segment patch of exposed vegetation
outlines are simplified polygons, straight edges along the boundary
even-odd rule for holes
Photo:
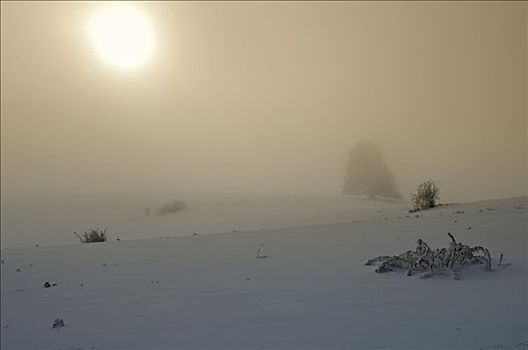
[[[183,210],[187,207],[186,202],[182,201],[178,201],[176,200],[174,201],[165,203],[158,208],[155,211],[157,215],[164,215],[172,213],[175,213]]]
[[[83,243],[105,242],[108,240],[108,236],[106,232],[106,229],[102,229],[96,228],[97,229],[92,229],[87,231],[81,232],[83,233],[74,232],[74,235]]]
[[[427,180],[417,186],[417,192],[411,195],[411,200],[413,207],[409,212],[416,212],[416,211],[429,209],[435,207],[439,205],[439,188],[438,184],[431,180]]]
[[[472,265],[484,265],[484,271],[491,271],[491,258],[489,250],[487,248],[480,246],[471,247],[456,241],[452,233],[447,233],[452,240],[447,248],[435,249],[431,249],[428,244],[421,239],[418,239],[416,248],[395,256],[378,256],[367,261],[365,265],[379,265],[374,272],[381,273],[405,269],[407,270],[407,275],[411,276],[417,273],[424,273],[421,278],[427,278],[436,275],[442,275],[450,272],[455,279],[460,278],[459,271]],[[499,266],[502,264],[502,254],[499,262]]]

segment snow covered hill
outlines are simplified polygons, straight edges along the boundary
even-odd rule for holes
[[[406,211],[410,204],[403,202],[371,201],[338,196],[271,194],[221,193],[183,192],[170,194],[45,195],[2,195],[2,203],[1,207],[2,247],[19,247],[39,245],[69,245],[78,243],[72,232],[100,227],[106,227],[112,238],[129,239],[155,238],[169,236],[186,236],[195,232],[202,234],[306,226],[342,222],[377,217],[388,211]],[[164,204],[176,200],[186,202],[186,209],[169,215],[155,216],[155,209]]]
[[[280,229],[286,221],[260,229],[255,224],[250,230],[209,235],[186,233],[179,237],[116,241],[101,243],[2,249],[1,324],[1,349],[528,349],[528,308],[527,197],[501,200],[449,205],[409,215],[403,204],[364,201],[366,210],[345,222],[343,208],[325,211],[326,220],[311,220],[300,226],[305,211],[296,219],[297,227]],[[377,274],[364,262],[375,255],[396,254],[415,247],[416,240],[421,237],[433,247],[448,246],[447,232],[453,233],[458,240],[471,245],[486,245],[495,259],[504,254],[504,262],[513,264],[504,270],[488,272],[479,270],[463,273],[460,280],[442,277],[427,279],[396,273]],[[52,325],[56,318],[64,319],[65,326],[53,330]],[[266,258],[255,258],[258,247]],[[314,206],[313,217],[321,217]],[[45,281],[53,286],[44,288]]]

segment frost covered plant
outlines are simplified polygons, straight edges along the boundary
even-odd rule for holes
[[[416,249],[405,252],[396,256],[379,256],[367,261],[365,265],[379,265],[374,272],[380,273],[393,271],[399,269],[406,269],[408,277],[421,272],[426,273],[421,277],[426,278],[449,271],[454,273],[454,277],[458,278],[458,271],[471,265],[484,264],[485,271],[491,271],[491,257],[488,249],[484,247],[480,246],[471,247],[456,241],[452,234],[448,233],[451,241],[448,247],[434,250],[430,248],[428,244],[422,240],[418,239]]]
[[[105,242],[108,240],[108,236],[106,233],[106,229],[100,229],[96,228],[88,231],[84,231],[83,233],[74,232],[74,234],[81,242],[82,243]]]
[[[438,205],[439,195],[439,187],[433,180],[428,180],[418,185],[416,193],[411,195],[411,201],[414,207],[409,211],[412,212],[432,208]]]

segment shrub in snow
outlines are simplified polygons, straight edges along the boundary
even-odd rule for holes
[[[52,325],[52,328],[57,329],[65,326],[65,324],[62,318],[59,318],[55,319],[55,320]]]
[[[84,231],[83,233],[74,232],[74,234],[81,242],[82,243],[105,242],[108,240],[108,236],[106,233],[106,229],[100,229],[96,228],[88,231]]]
[[[380,273],[393,271],[399,269],[407,269],[407,275],[410,276],[420,272],[426,272],[421,278],[426,278],[435,275],[442,274],[449,271],[453,273],[455,278],[459,278],[458,271],[471,265],[483,264],[486,271],[491,271],[491,259],[489,251],[487,248],[480,246],[471,247],[456,241],[452,234],[448,233],[451,240],[450,247],[432,250],[427,243],[420,239],[418,239],[416,248],[395,256],[379,256],[367,261],[365,265],[379,265],[374,272]]]
[[[413,205],[413,209],[410,210],[410,212],[432,208],[438,205],[439,195],[439,187],[435,182],[431,180],[427,180],[417,186],[417,192],[411,195],[411,201]]]
[[[164,204],[158,208],[156,210],[156,214],[159,215],[163,215],[177,212],[182,210],[186,208],[186,203],[183,201],[173,201]]]

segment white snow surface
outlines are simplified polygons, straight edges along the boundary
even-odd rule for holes
[[[135,239],[124,232],[121,241],[85,244],[70,241],[71,245],[10,248],[1,251],[1,349],[528,349],[528,306],[527,197],[448,205],[409,215],[406,203],[357,200],[322,198],[319,211],[316,197],[295,197],[299,208],[291,204],[264,205],[253,208],[252,215],[244,222],[224,219],[221,227],[237,224],[237,232],[192,235],[193,225],[161,238]],[[448,231],[465,244],[488,246],[494,259],[504,254],[503,263],[512,263],[508,268],[486,272],[479,268],[462,274],[460,280],[444,277],[425,279],[394,272],[378,274],[364,262],[373,256],[397,254],[415,248],[416,240],[422,237],[432,248],[448,246]],[[251,205],[238,203],[240,213],[251,213]],[[55,329],[51,327],[55,319],[63,319],[66,326]],[[173,216],[149,218],[176,222],[179,212]],[[256,251],[262,243],[261,253],[269,258],[256,259]],[[49,288],[42,287],[45,282],[58,284]],[[29,244],[31,235],[19,242]],[[288,212],[285,207],[297,209]]]
[[[13,247],[75,244],[77,241],[72,232],[87,230],[95,227],[106,228],[112,238],[129,239],[136,239],[172,236],[186,236],[195,232],[201,234],[308,226],[358,220],[379,216],[377,211],[398,210],[406,210],[407,204],[401,202],[360,200],[341,196],[297,195],[283,194],[211,193],[204,192],[183,192],[168,194],[140,194],[136,193],[79,195],[71,194],[44,194],[38,195],[2,194],[1,212],[2,216],[1,224],[2,232],[1,239],[2,247]],[[154,213],[155,209],[164,204],[176,200],[186,202],[187,208],[181,212],[159,216]],[[151,215],[146,215],[146,208],[150,208]]]

